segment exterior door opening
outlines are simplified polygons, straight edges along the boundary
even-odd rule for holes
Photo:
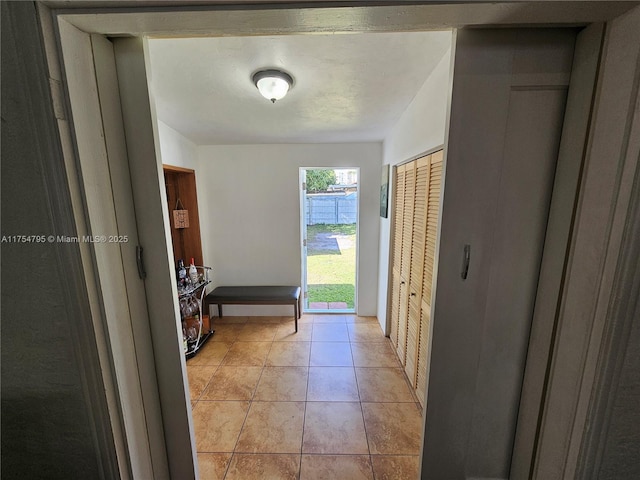
[[[306,169],[302,168],[300,173],[301,181],[301,226],[302,248],[302,280],[304,296],[303,310],[308,312],[327,313],[352,313],[356,311],[357,301],[357,251],[358,209],[358,170],[345,168],[338,169],[320,168]]]

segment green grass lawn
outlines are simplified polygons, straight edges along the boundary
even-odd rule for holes
[[[346,302],[349,308],[354,308],[355,286],[355,272],[356,258],[355,237],[356,225],[351,223],[346,225],[318,225],[308,226],[307,231],[308,245],[310,245],[307,258],[307,280],[309,296],[309,302]],[[345,235],[351,237],[353,247],[342,249],[338,251],[313,250],[312,246],[317,234],[324,232]]]

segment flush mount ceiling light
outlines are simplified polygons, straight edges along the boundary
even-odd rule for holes
[[[252,79],[262,96],[274,103],[278,100],[282,99],[288,92],[291,88],[293,84],[293,78],[288,74],[283,71],[275,69],[267,69],[256,72],[253,76]]]

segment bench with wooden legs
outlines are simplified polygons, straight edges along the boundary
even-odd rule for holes
[[[210,305],[217,304],[219,317],[223,316],[222,305],[292,305],[294,309],[295,332],[298,332],[298,320],[301,315],[301,288],[298,286],[221,286],[216,288],[204,298],[204,311],[208,313]]]

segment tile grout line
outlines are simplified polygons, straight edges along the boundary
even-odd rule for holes
[[[298,472],[297,478],[300,480],[302,475],[302,465],[303,451],[304,437],[306,421],[306,415],[308,400],[308,393],[310,377],[311,359],[311,355],[313,336],[313,327],[312,330],[312,335],[310,343],[309,351],[309,355],[307,363],[307,379],[305,391],[304,409],[303,416],[302,434],[300,442],[300,456]]]
[[[351,365],[347,366],[352,368],[354,373],[364,431],[365,437],[367,443],[370,473],[375,479],[375,471],[373,468],[373,459],[374,455],[371,452],[371,448],[365,420],[360,381],[357,375],[354,354],[353,343],[381,343],[379,342],[356,342],[357,335],[352,333],[352,328],[348,327],[356,322],[331,322],[324,325],[335,325],[344,324],[346,328],[348,340],[343,343],[349,343],[349,350],[351,357]],[[246,424],[248,417],[253,405],[256,401],[256,396],[259,386],[264,374],[264,369],[267,368],[267,360],[272,352],[276,338],[277,332],[275,332],[273,338],[269,341],[270,345],[265,358],[261,366],[261,372],[256,382],[248,402],[248,408],[243,420],[241,427],[232,452],[230,452],[229,462],[226,467],[223,478],[228,475],[231,463],[238,453],[236,451],[240,436]],[[309,401],[309,393],[312,346],[314,342],[313,335],[317,328],[316,323],[314,318],[311,324],[311,331],[312,333],[308,355],[306,363],[307,374],[303,416],[302,435],[300,447],[300,453],[299,468],[297,478],[301,478],[302,474],[302,464],[303,448],[306,420],[306,414]],[[231,348],[231,346],[222,358],[209,379],[202,392],[194,404],[198,404],[202,400],[202,396],[207,389],[211,387],[214,375],[218,372],[222,365]],[[240,338],[235,338],[231,343],[232,347],[235,343],[241,342]],[[390,454],[387,456],[408,456],[405,454]],[[403,368],[402,371],[406,383],[409,383]],[[366,368],[388,368],[386,367],[376,366],[374,367],[363,367]],[[324,368],[331,367],[341,367],[338,365],[322,367]],[[245,327],[249,322],[246,321],[242,323]],[[323,329],[331,330],[331,327],[323,327]],[[337,454],[339,455],[352,456],[351,454]],[[321,456],[321,454],[308,454]],[[320,321],[317,325],[324,324]],[[354,326],[353,330],[359,330]],[[197,452],[200,453],[209,453],[207,452]],[[321,343],[325,340],[319,340]],[[394,368],[402,368],[398,366]],[[387,367],[390,369],[394,367]]]
[[[235,444],[234,447],[229,458],[225,471],[223,475],[223,480],[225,479],[227,475],[235,454]],[[242,425],[238,434],[238,439],[236,439],[236,445],[245,422],[251,405],[250,402]],[[233,346],[238,340],[239,332],[236,336],[229,349],[225,355],[226,356]],[[224,362],[224,357],[223,360]]]
[[[257,389],[257,383],[251,398],[248,403],[249,403],[242,425],[238,433],[238,437],[236,439],[227,468],[223,477],[223,480],[227,475],[230,467],[233,460],[236,455],[236,449],[241,435],[247,420],[250,411],[253,404],[253,398],[255,394],[255,390]],[[260,375],[260,379],[265,368],[264,367],[267,359],[271,349],[271,346],[268,353],[263,361],[262,370]],[[234,343],[238,342],[237,338]]]
[[[355,361],[353,367],[357,387],[359,403],[362,419],[365,437],[367,443],[367,447],[369,460],[369,466],[371,470],[372,478],[376,477],[375,476],[373,470],[373,464],[371,456],[371,448],[368,435],[367,428],[364,416],[364,411],[362,403],[362,397],[360,391],[360,387],[357,372],[356,373]],[[352,354],[352,361],[354,361],[353,358],[352,342],[350,341],[349,343]]]

